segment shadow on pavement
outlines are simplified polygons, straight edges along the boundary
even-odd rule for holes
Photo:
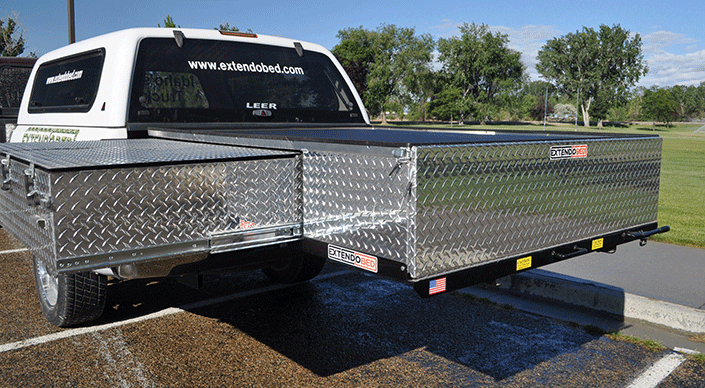
[[[420,299],[408,285],[355,272],[346,275],[246,297],[229,302],[189,311],[228,324],[320,376],[329,376],[384,359],[402,356],[415,363],[426,362],[418,355],[420,349],[448,360],[448,365],[461,364],[471,369],[466,373],[482,373],[498,380],[505,379],[564,353],[569,352],[597,338],[583,331],[549,320],[465,299],[456,295],[445,295],[426,300]]]

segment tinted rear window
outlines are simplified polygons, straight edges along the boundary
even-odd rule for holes
[[[86,112],[90,109],[95,99],[98,88],[104,60],[104,50],[98,50],[42,64],[37,71],[31,94],[30,103],[28,108],[30,113],[55,112]]]
[[[9,65],[7,66],[0,66],[0,108],[19,108],[24,91],[32,69],[32,67],[22,67]]]
[[[185,39],[182,48],[173,39],[151,38],[143,40],[140,44],[132,88],[129,118],[131,122],[301,122],[338,123],[362,122],[363,118],[350,90],[335,66],[326,55],[304,50],[300,56],[295,47],[281,47],[239,42]]]

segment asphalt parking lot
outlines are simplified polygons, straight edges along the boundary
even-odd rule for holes
[[[221,386],[274,387],[278,386],[501,387],[614,387],[645,386],[672,387],[702,387],[705,382],[705,365],[668,349],[654,351],[638,345],[611,339],[580,326],[532,315],[456,293],[421,300],[408,285],[354,271],[340,265],[329,265],[313,282],[291,286],[275,285],[258,272],[206,276],[203,289],[193,290],[170,279],[109,282],[107,307],[101,319],[93,325],[69,329],[54,328],[44,320],[37,302],[28,254],[0,229],[0,252],[0,272],[0,387],[208,387]],[[654,367],[665,361],[679,361],[667,373],[648,384],[638,379],[657,374]]]

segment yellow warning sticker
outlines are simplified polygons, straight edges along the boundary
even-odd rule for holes
[[[516,270],[519,271],[529,268],[532,266],[532,258],[533,257],[530,256],[523,258],[517,260],[517,263]]]
[[[604,245],[604,240],[605,239],[601,238],[592,241],[592,250],[596,250],[602,248]]]

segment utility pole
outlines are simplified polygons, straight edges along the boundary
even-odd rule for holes
[[[579,100],[580,89],[579,87],[576,97],[576,112],[575,125],[575,129],[577,132],[578,118]]]
[[[543,122],[544,132],[546,128],[547,106],[547,101],[548,89],[548,85],[546,88],[545,100],[544,109],[544,124]]]
[[[69,39],[69,44],[75,43],[75,28],[74,5],[74,0],[68,0],[68,17]]]

